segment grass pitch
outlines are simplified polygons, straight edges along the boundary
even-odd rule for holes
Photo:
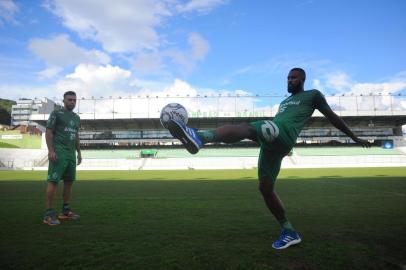
[[[355,168],[349,169],[313,169],[283,170],[275,187],[286,206],[288,217],[301,234],[303,241],[300,245],[281,251],[273,250],[270,245],[279,233],[279,226],[265,207],[257,187],[256,170],[197,171],[143,171],[107,172],[79,171],[71,205],[83,217],[78,221],[67,221],[56,227],[48,227],[40,222],[44,210],[45,182],[45,172],[0,171],[0,269],[400,269],[406,262],[406,168]],[[61,207],[60,188],[56,200],[57,209]]]

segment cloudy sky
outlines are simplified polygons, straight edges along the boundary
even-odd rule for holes
[[[338,93],[401,93],[406,94],[406,20],[404,15],[406,1],[402,0],[278,0],[114,0],[0,0],[0,97],[9,99],[41,97],[60,97],[64,91],[72,89],[77,91],[79,97],[119,96],[155,94],[159,95],[236,94],[286,94],[286,73],[293,67],[303,67],[308,73],[306,88],[317,88],[327,95]]]

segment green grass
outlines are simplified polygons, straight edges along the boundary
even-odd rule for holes
[[[257,189],[256,171],[252,170],[194,171],[142,171],[106,172],[78,171],[78,180],[74,187],[72,205],[82,216],[81,220],[65,222],[60,226],[51,228],[40,223],[44,208],[45,172],[0,171],[0,269],[247,269],[398,269],[406,263],[406,168],[358,168],[354,169],[309,169],[283,170],[277,184],[277,189],[286,206],[289,217],[302,236],[303,244],[281,251],[272,250],[271,243],[279,233],[279,227],[266,208]],[[60,206],[61,202],[59,188],[56,205]]]
[[[0,148],[21,148],[13,144],[7,143],[0,141]]]

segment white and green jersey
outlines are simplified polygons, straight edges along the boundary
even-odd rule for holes
[[[294,145],[299,134],[307,122],[311,117],[315,109],[321,109],[324,107],[328,107],[328,105],[325,98],[321,92],[317,90],[313,89],[299,92],[300,93],[293,94],[284,100],[280,104],[279,109],[273,121],[280,129],[284,129],[286,134],[285,142],[292,146]]]

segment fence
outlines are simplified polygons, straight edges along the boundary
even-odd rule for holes
[[[120,119],[143,118],[158,118],[162,109],[166,104],[175,102],[184,105],[188,111],[189,117],[195,118],[240,117],[271,117],[275,116],[278,110],[279,103],[287,97],[287,95],[227,95],[179,96],[147,96],[109,97],[104,97],[78,98],[75,112],[79,114],[82,119]],[[394,95],[371,94],[369,95],[340,95],[326,96],[327,101],[335,112],[341,116],[375,116],[406,115],[406,96],[400,94]],[[48,114],[33,114],[30,119],[33,120],[47,120]],[[62,104],[61,100],[55,100],[57,103]],[[317,117],[318,112],[314,113]]]

